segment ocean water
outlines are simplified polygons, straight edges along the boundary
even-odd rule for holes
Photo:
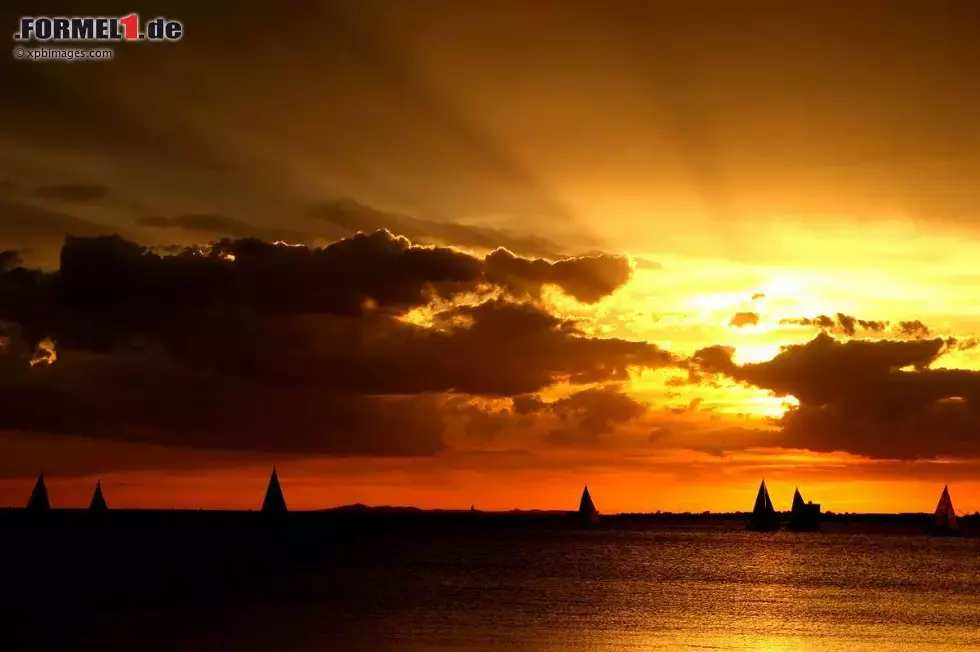
[[[121,517],[118,524],[10,525],[1,542],[7,602],[0,634],[0,650],[242,650],[398,652],[612,650],[771,650],[801,652],[885,650],[948,651],[980,649],[980,539],[940,539],[906,533],[750,533],[736,524],[704,529],[655,526],[586,530],[563,527],[440,527],[422,522],[358,529],[327,522],[320,527],[301,523],[281,537],[285,524],[243,525],[226,518],[206,527],[180,525],[180,519]]]
[[[869,650],[955,651],[980,649],[980,539],[938,539],[907,534],[753,533],[730,529],[698,530],[644,529],[582,531],[526,528],[496,532],[437,531],[421,529],[332,537],[311,544],[318,553],[254,569],[240,563],[223,579],[224,595],[195,601],[191,585],[185,595],[145,607],[135,598],[92,609],[63,628],[52,615],[46,627],[61,630],[56,649],[124,649],[421,652],[475,651],[770,650],[785,652],[858,652]]]

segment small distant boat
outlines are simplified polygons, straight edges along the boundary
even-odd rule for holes
[[[103,494],[101,487],[101,482],[97,480],[97,484],[89,507],[89,511],[100,512],[108,510],[108,506]]]
[[[789,530],[801,532],[810,532],[815,531],[819,528],[820,514],[820,505],[811,502],[805,503],[801,494],[797,488],[794,495],[791,513],[787,526]]]
[[[583,491],[580,502],[578,513],[579,518],[590,523],[599,523],[599,515],[591,496],[587,484]]]
[[[27,504],[27,509],[33,511],[49,511],[51,507],[45,482],[43,472],[38,477],[34,488]]]
[[[747,524],[746,529],[750,531],[765,532],[778,531],[780,527],[779,517],[774,510],[764,479],[760,485],[752,513]]]
[[[932,536],[961,536],[962,534],[948,490],[948,484],[944,489],[935,512],[931,532]]]
[[[265,513],[287,513],[287,507],[280,484],[276,468],[274,465],[272,471],[261,511]]]

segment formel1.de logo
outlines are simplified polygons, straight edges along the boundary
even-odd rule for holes
[[[82,42],[101,43],[120,41],[132,41],[171,42],[180,40],[184,34],[182,21],[170,19],[160,16],[141,22],[138,14],[133,13],[122,17],[92,16],[21,17],[19,31],[14,34],[14,41],[31,41],[61,43],[78,43]]]

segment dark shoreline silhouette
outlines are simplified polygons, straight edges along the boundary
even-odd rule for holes
[[[101,510],[97,517],[101,523],[107,519],[139,522],[162,521],[220,525],[234,523],[258,524],[287,522],[306,523],[324,522],[381,523],[411,523],[418,522],[444,524],[512,523],[522,525],[551,525],[601,527],[610,529],[638,527],[648,523],[654,525],[676,524],[682,526],[724,524],[730,521],[741,527],[752,517],[752,512],[631,512],[602,515],[599,521],[584,519],[578,510],[508,510],[492,511],[468,509],[426,509],[409,506],[371,506],[353,504],[323,509],[268,513],[260,510],[205,509],[117,508]],[[845,524],[919,528],[922,533],[929,533],[935,515],[927,512],[889,513],[841,513],[827,512],[821,514],[821,525]],[[64,508],[52,507],[43,512],[21,507],[0,507],[0,528],[8,528],[20,523],[28,524],[63,523],[83,524],[96,517],[90,508],[78,507]],[[958,517],[959,522],[968,532],[980,525],[980,514]],[[780,525],[788,525],[792,516],[791,511],[774,511],[775,520]]]
[[[540,527],[626,529],[649,527],[742,527],[750,531],[768,533],[784,530],[795,532],[815,532],[825,523],[830,530],[886,529],[939,536],[969,536],[980,531],[980,514],[957,517],[946,486],[935,513],[867,514],[849,514],[821,513],[819,505],[804,502],[798,488],[795,492],[792,509],[787,512],[775,511],[764,480],[760,484],[753,512],[702,513],[625,513],[600,516],[587,485],[583,489],[577,510],[521,510],[497,511],[437,509],[428,510],[413,507],[350,505],[310,511],[289,511],[276,470],[273,466],[261,510],[109,509],[100,481],[96,483],[89,509],[51,507],[43,473],[39,475],[25,508],[0,508],[0,531],[22,534],[37,534],[49,528],[66,529],[60,535],[73,536],[72,529],[84,529],[94,524],[100,529],[93,534],[102,534],[105,528],[119,527],[122,537],[126,527],[155,528],[188,528],[194,536],[221,539],[228,532],[265,534],[271,522],[280,528],[282,537],[288,537],[291,528],[328,528],[335,536],[350,528],[364,529],[410,527],[460,528],[478,530],[482,527]]]

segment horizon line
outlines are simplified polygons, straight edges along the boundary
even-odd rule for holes
[[[468,508],[425,508],[408,505],[370,505],[358,503],[330,507],[307,509],[290,509],[284,513],[295,514],[303,513],[310,514],[339,511],[395,511],[399,512],[505,514],[523,513],[551,515],[574,514],[578,513],[578,509],[517,508],[488,510]],[[658,510],[653,512],[623,512],[601,513],[602,518],[624,517],[687,516],[691,517],[706,516],[737,516],[752,515],[752,510],[720,511],[670,511]],[[114,512],[200,512],[223,513],[263,513],[260,508],[253,509],[175,507],[118,507],[107,510]],[[932,516],[934,512],[859,512],[830,510],[820,513],[824,516]],[[87,512],[91,509],[85,506],[69,507],[58,507],[50,506],[47,511],[70,512]],[[30,511],[26,506],[7,505],[0,507],[0,511]],[[775,510],[776,514],[791,514],[793,510]],[[963,517],[980,515],[980,510],[972,513],[964,512]]]

